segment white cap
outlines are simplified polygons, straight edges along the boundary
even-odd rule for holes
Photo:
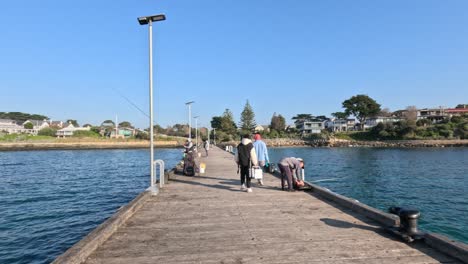
[[[303,162],[303,159],[301,158],[296,158],[298,161]]]

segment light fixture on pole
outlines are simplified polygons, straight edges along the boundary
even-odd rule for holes
[[[196,125],[196,132],[195,130],[196,134],[196,148],[198,151],[198,121],[197,123],[199,116],[194,116],[196,117],[192,117],[195,119]]]
[[[192,120],[191,113],[191,105],[196,101],[191,101],[184,104],[188,105],[188,109],[189,121],[189,134],[188,138],[190,142],[191,140],[191,118]]]
[[[138,21],[140,25],[144,25],[149,24],[149,84],[150,116],[150,164],[151,186],[153,185],[155,177],[154,172],[155,174],[154,167],[154,137],[153,114],[153,61],[152,38],[152,23],[165,20],[166,18],[164,14],[160,14],[156,15],[140,17],[139,16]]]

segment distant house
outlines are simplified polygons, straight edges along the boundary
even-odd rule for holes
[[[81,127],[76,127],[72,125],[74,124],[70,124],[66,127],[61,129],[56,132],[56,136],[60,138],[61,137],[63,138],[73,136],[74,132],[77,131],[88,131],[91,129],[88,127],[85,128]]]
[[[64,122],[62,121],[53,121],[49,120],[48,122],[49,126],[50,127],[58,129],[60,129],[64,127]]]
[[[25,124],[30,123],[33,125],[33,129],[36,130],[41,130],[41,129],[49,127],[49,125],[47,121],[43,120],[26,120],[22,125],[24,126]]]
[[[10,134],[17,133],[24,133],[33,135],[37,135],[38,131],[43,128],[48,126],[41,123],[44,121],[30,120],[20,123],[16,122],[15,120],[5,119],[0,119],[0,131],[2,131]],[[32,124],[33,128],[32,129],[28,129],[24,128],[24,126],[28,122]]]
[[[457,116],[465,114],[468,114],[468,105],[463,105],[467,107],[463,108],[460,107],[458,108],[446,109],[445,111],[448,115],[453,116]]]
[[[137,131],[136,130],[136,129],[126,127],[122,127],[117,129],[118,131],[116,135],[116,129],[113,129],[110,134],[110,138],[127,138],[133,136],[135,136]]]
[[[265,130],[263,126],[259,125],[257,125],[254,129],[255,132],[263,132]]]
[[[355,119],[331,119],[326,122],[326,128],[330,131],[334,132],[347,131],[354,130],[355,124],[356,124]]]
[[[267,125],[257,125],[254,129],[255,132],[269,132],[270,130],[269,126]]]
[[[7,119],[0,119],[0,131],[2,131],[10,134],[15,133],[23,133],[25,129],[24,130],[24,126],[21,126],[17,124],[15,120]]]
[[[441,107],[439,108],[426,108],[417,110],[417,118],[418,120],[422,119],[426,119],[430,120],[434,123],[440,122],[441,121],[447,118],[450,116],[446,113],[446,109],[445,109]]]
[[[401,118],[395,117],[390,117],[376,116],[378,117],[374,117],[368,118],[366,119],[364,125],[364,129],[369,128],[371,128],[375,126],[379,123],[384,123],[382,124],[388,123],[392,123],[397,122],[402,120]]]
[[[304,136],[311,134],[316,134],[321,133],[321,130],[325,129],[325,125],[327,121],[325,120],[317,119],[315,119],[311,121],[304,121],[297,124],[297,128],[303,137]]]

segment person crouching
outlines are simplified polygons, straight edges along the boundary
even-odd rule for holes
[[[250,169],[251,165],[257,166],[258,162],[255,150],[251,141],[248,134],[243,136],[241,143],[237,147],[237,151],[235,157],[236,162],[240,170],[241,190],[247,190],[247,192],[252,192],[250,174]]]
[[[301,175],[301,171],[304,167],[304,161],[300,158],[289,157],[285,157],[279,161],[278,166],[280,168],[281,174],[281,182],[282,190],[284,190],[285,184],[285,176],[288,184],[288,191],[294,191],[293,186],[293,175],[295,170],[297,176]]]

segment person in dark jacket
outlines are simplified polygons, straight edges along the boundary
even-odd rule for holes
[[[284,190],[285,184],[285,176],[288,184],[288,191],[294,191],[293,186],[293,175],[295,171],[296,177],[300,175],[301,171],[304,167],[304,161],[300,158],[289,157],[285,157],[279,161],[278,166],[280,168],[281,174],[281,182],[282,190]]]
[[[247,190],[247,192],[252,192],[250,176],[250,173],[249,173],[251,165],[257,166],[258,162],[256,154],[252,142],[249,138],[249,134],[243,136],[241,143],[237,147],[237,151],[235,157],[236,162],[240,168],[241,178],[241,190]]]

